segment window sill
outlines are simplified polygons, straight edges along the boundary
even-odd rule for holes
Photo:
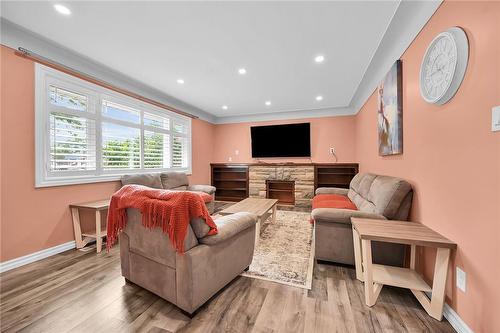
[[[113,175],[90,176],[72,177],[51,177],[43,180],[37,179],[35,183],[35,188],[56,187],[60,186],[75,185],[87,184],[120,181],[122,174],[118,175]],[[185,172],[188,176],[192,175],[192,171],[189,169],[180,169],[176,170],[164,170],[160,171],[156,170],[151,170],[151,172],[144,171],[138,172],[126,172],[122,175],[129,174],[147,174],[152,173],[175,172]]]

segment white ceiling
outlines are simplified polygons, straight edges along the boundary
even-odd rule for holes
[[[348,107],[399,5],[399,1],[333,2],[80,2],[62,2],[73,11],[69,18],[58,14],[53,7],[54,2],[19,2],[1,1],[2,17],[59,44],[217,117],[241,115],[253,115],[286,111],[324,109]],[[326,58],[322,64],[314,63],[314,57],[322,53]],[[248,73],[243,76],[236,73],[239,67],[245,67]],[[177,78],[185,79],[185,85],[178,85]],[[323,95],[323,100],[319,102],[314,99],[318,95]],[[267,100],[273,101],[271,107],[264,106]],[[228,110],[222,110],[221,105],[228,105]]]

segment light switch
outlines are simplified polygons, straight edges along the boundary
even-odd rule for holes
[[[466,291],[466,274],[461,268],[457,266],[456,269],[456,282],[457,288],[458,288],[465,293]]]
[[[500,106],[497,106],[492,108],[492,131],[500,131]]]

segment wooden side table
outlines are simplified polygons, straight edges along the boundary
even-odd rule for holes
[[[365,301],[366,305],[371,306],[375,304],[383,285],[388,285],[410,289],[429,315],[438,320],[442,320],[445,292],[445,287],[451,250],[456,249],[457,245],[421,223],[402,221],[365,219],[359,218],[351,218],[352,222],[355,258],[356,276],[358,280],[364,281]],[[373,264],[371,241],[377,241],[410,245],[411,249],[410,258],[410,268],[404,268]],[[416,246],[437,247],[437,253],[432,287],[431,288],[415,270],[416,256]],[[432,298],[428,298],[425,292],[432,292]]]
[[[97,253],[101,252],[102,248],[102,239],[106,236],[107,232],[106,228],[102,229],[101,224],[101,211],[107,211],[109,206],[109,199],[96,201],[69,205],[71,209],[75,236],[76,246],[78,249],[82,248],[91,241],[95,239],[96,241],[96,247]],[[91,210],[95,212],[95,221],[96,229],[95,233],[83,233],[82,235],[79,213],[79,209],[84,209]]]

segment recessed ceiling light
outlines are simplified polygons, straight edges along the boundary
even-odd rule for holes
[[[266,101],[265,104],[266,106],[270,106],[271,105],[271,101]]]
[[[247,72],[245,68],[239,68],[238,71],[239,74],[242,75],[246,74],[246,72]]]
[[[61,14],[65,15],[69,15],[71,14],[71,10],[67,7],[63,5],[59,4],[55,4],[54,6],[55,10]]]
[[[177,79],[177,83],[182,85],[183,84],[186,82],[182,79]]]
[[[324,61],[325,57],[322,55],[317,55],[314,59],[316,63],[322,63]]]
[[[222,108],[223,110],[227,110],[228,108],[228,106],[227,105],[223,105]]]
[[[323,96],[319,95],[318,96],[317,95],[315,99],[318,101],[322,101],[323,100]]]

